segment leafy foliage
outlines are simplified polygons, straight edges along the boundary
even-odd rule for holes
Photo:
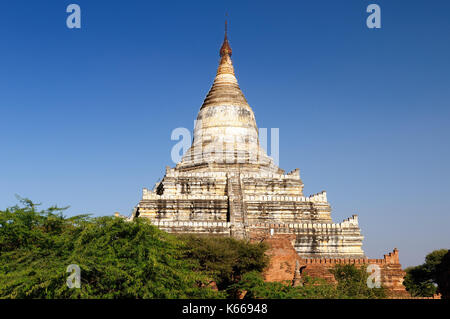
[[[436,281],[438,285],[438,289],[444,299],[450,299],[450,249],[442,258],[441,262],[440,264],[436,266]]]
[[[26,199],[21,199],[22,206],[15,206],[0,212],[0,298],[214,298],[235,297],[246,290],[245,298],[383,298],[383,290],[368,289],[366,283],[368,274],[362,269],[349,266],[333,269],[338,285],[330,284],[323,280],[305,277],[303,286],[293,287],[288,283],[264,282],[262,273],[268,262],[265,244],[242,241],[231,238],[185,235],[175,236],[164,232],[153,226],[145,218],[130,222],[114,217],[103,217],[93,218],[87,215],[81,215],[68,218],[63,215],[64,208],[52,207],[45,210],[37,210],[38,205]],[[66,286],[67,266],[77,264],[81,269],[81,289],[70,289]],[[211,281],[216,281],[218,290],[211,289]]]
[[[425,257],[425,263],[414,267],[409,267],[405,269],[406,275],[403,283],[412,296],[432,297],[438,290],[438,281],[440,265],[442,262],[445,255],[449,253],[449,250],[445,249],[440,249],[432,252]],[[441,285],[445,285],[444,281]],[[443,272],[444,268],[440,271]]]
[[[231,286],[239,281],[242,276],[250,271],[262,272],[268,263],[269,259],[265,254],[267,247],[264,243],[251,243],[231,238],[204,236],[183,235],[178,238],[183,240],[188,248],[185,252],[186,258],[197,261],[197,271],[202,271],[208,273],[214,280],[220,290],[228,290],[231,297],[235,294]]]
[[[261,274],[255,271],[244,274],[242,280],[233,286],[237,291],[245,292],[245,299],[305,299],[338,298],[338,293],[334,285],[328,283],[323,280],[306,277],[303,286],[293,287],[290,282],[280,283],[282,282],[265,282]]]
[[[358,268],[353,265],[337,265],[332,271],[337,281],[337,285],[328,282],[322,279],[304,276],[302,286],[293,287],[290,282],[281,283],[279,282],[264,282],[263,278],[259,272],[250,272],[245,274],[240,282],[234,285],[235,289],[247,292],[244,298],[260,298],[283,299],[317,299],[321,298],[334,299],[344,299],[355,298],[359,299],[376,298],[385,298],[386,296],[384,288],[368,288],[367,283],[368,274],[364,267]]]
[[[369,288],[367,284],[367,280],[369,275],[365,266],[358,268],[353,265],[343,265],[337,264],[332,270],[332,271],[338,283],[337,285],[337,289],[340,293],[342,298],[355,298],[359,299],[376,298],[386,298],[386,293],[384,287],[376,288]]]
[[[63,217],[61,210],[55,207],[46,210],[38,211],[33,203],[23,200],[24,207],[14,207],[0,212],[0,297],[5,298],[211,298],[224,297],[223,293],[212,290],[206,285],[209,281],[207,274],[194,270],[200,268],[195,260],[184,260],[185,243],[142,220],[135,222],[127,222],[120,218],[110,217],[91,218],[85,215],[68,218]],[[66,269],[69,264],[78,264],[81,269],[81,289],[68,289],[66,282],[68,275]]]

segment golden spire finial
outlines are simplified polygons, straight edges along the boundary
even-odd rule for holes
[[[225,39],[227,39],[227,19],[225,19]],[[226,15],[227,17],[227,14]]]
[[[229,44],[227,37],[227,25],[228,27],[227,19],[225,19],[225,33],[224,40],[222,46],[220,50],[220,56],[222,57],[226,55],[231,56],[232,54],[232,50]],[[226,15],[227,17],[227,14]]]

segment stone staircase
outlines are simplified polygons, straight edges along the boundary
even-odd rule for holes
[[[230,215],[231,229],[231,236],[235,238],[242,239],[248,239],[247,218],[245,204],[243,200],[243,194],[241,181],[239,173],[229,173],[227,176],[227,182],[228,202]]]

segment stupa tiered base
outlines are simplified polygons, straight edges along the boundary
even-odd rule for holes
[[[220,62],[214,82],[201,107],[196,122],[192,146],[174,168],[167,167],[165,176],[152,190],[144,189],[142,199],[137,206],[133,216],[148,218],[156,225],[166,231],[176,233],[190,233],[229,236],[244,239],[262,238],[277,235],[288,235],[293,236],[292,244],[299,255],[305,258],[365,258],[362,248],[362,239],[356,214],[341,223],[333,223],[330,214],[331,210],[325,192],[309,196],[303,196],[303,183],[298,169],[288,173],[278,167],[260,146],[255,116],[238,84],[231,59],[232,51],[225,32],[225,38],[220,51]]]

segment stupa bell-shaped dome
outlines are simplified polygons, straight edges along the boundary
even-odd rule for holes
[[[220,61],[213,84],[202,105],[198,114],[194,132],[194,136],[192,146],[183,157],[182,161],[177,165],[177,169],[207,169],[224,168],[255,169],[264,169],[274,172],[281,170],[274,165],[272,160],[259,145],[258,132],[254,114],[239,86],[235,74],[231,58],[232,50],[225,30],[225,37],[220,50]]]

